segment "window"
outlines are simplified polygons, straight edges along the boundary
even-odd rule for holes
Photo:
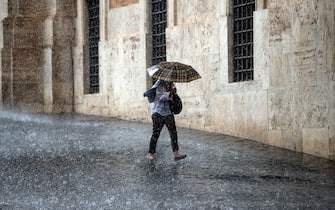
[[[165,31],[167,24],[167,5],[166,0],[152,0],[152,65],[158,64],[159,62],[167,60],[166,59],[166,36]]]
[[[88,9],[88,31],[89,29],[88,38],[89,60],[89,93],[91,94],[95,93],[99,93],[99,50],[98,46],[99,40],[99,0],[89,0],[87,1]]]
[[[255,11],[255,0],[233,0],[233,82],[253,80],[253,71],[254,67],[253,63],[253,11]]]

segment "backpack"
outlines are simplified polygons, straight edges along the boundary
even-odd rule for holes
[[[172,99],[173,100],[169,101],[170,109],[173,114],[179,114],[181,112],[183,107],[182,106],[182,101],[180,97],[176,94],[175,93],[172,97]]]

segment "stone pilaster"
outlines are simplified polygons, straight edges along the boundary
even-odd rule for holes
[[[0,110],[2,110],[2,103],[3,105],[2,98],[2,50],[4,45],[3,28],[3,20],[8,14],[8,4],[7,0],[4,0],[0,2]]]
[[[4,48],[3,63],[2,67],[7,70],[3,72],[3,103],[6,108],[17,109],[17,110],[39,112],[44,111],[44,71],[46,60],[44,48],[50,45],[50,37],[46,38],[50,28],[47,28],[48,22],[44,21],[50,16],[49,9],[54,7],[49,1],[36,1],[21,0],[17,1],[12,1],[8,2],[8,18],[5,19],[4,32]]]
[[[68,0],[56,0],[56,13],[53,19],[52,25],[53,31],[52,38],[53,36],[52,55],[52,90],[53,112],[69,112],[73,111],[73,91],[74,93],[73,84],[74,77],[73,72],[73,50],[75,34],[74,21],[76,13],[76,6],[74,1]]]
[[[44,28],[43,43],[44,41],[43,56],[43,88],[43,96],[44,112],[52,112],[53,97],[52,80],[52,56],[53,34],[53,21],[52,17],[47,19],[46,19],[44,23],[45,24]]]

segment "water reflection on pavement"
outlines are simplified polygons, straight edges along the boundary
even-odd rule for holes
[[[185,159],[177,162],[173,160],[168,132],[164,129],[157,146],[157,160],[151,162],[146,158],[151,130],[151,124],[118,120],[119,119],[74,115],[58,115],[13,113],[1,112],[0,117],[0,209],[283,209],[335,209],[335,165],[333,161],[293,152],[230,136],[179,128],[178,131],[181,151],[189,156]]]

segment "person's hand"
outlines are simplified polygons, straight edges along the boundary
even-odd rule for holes
[[[177,90],[176,88],[171,88],[170,91],[170,96],[174,94],[176,94]]]

